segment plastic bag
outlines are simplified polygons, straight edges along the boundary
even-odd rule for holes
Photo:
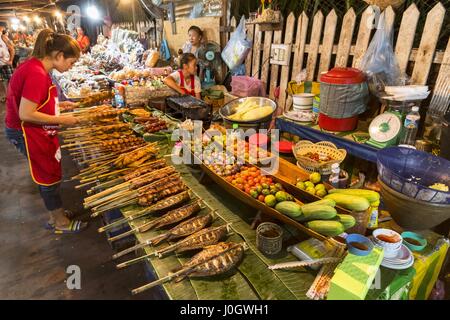
[[[201,17],[203,9],[203,3],[201,2],[194,4],[193,8],[190,14],[189,19],[193,19]]]
[[[360,64],[360,69],[365,72],[368,78],[369,89],[372,94],[378,97],[383,95],[385,86],[389,86],[404,85],[406,78],[400,70],[393,48],[393,34],[392,29],[386,26],[384,12],[380,17],[378,28]]]
[[[160,53],[161,59],[166,60],[164,61],[169,61],[171,57],[171,56],[168,44],[166,40],[167,39],[163,39],[162,44],[161,42]]]
[[[243,16],[237,28],[231,36],[229,41],[224,49],[221,54],[223,60],[227,65],[230,70],[232,70],[239,66],[243,63],[251,48],[252,47],[251,42],[246,39],[245,24],[245,17]]]
[[[231,84],[232,88],[232,94],[239,97],[243,97],[260,96],[265,97],[265,85],[261,80],[247,76],[233,76]]]
[[[145,66],[149,68],[151,68],[155,67],[160,57],[160,53],[156,50],[151,50],[149,54],[145,63]]]

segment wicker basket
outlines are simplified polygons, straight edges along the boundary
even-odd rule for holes
[[[337,163],[341,163],[345,158],[347,154],[346,149],[338,149],[333,143],[326,141],[322,141],[315,144],[310,141],[302,140],[297,143],[293,148],[293,152],[298,162],[298,166],[305,170],[309,172],[319,172],[322,174],[330,174],[332,164]],[[308,153],[317,153],[321,156],[329,156],[332,160],[320,163],[313,160],[305,156]]]

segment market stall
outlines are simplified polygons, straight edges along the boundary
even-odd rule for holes
[[[71,179],[87,192],[82,204],[93,218],[100,217],[104,224],[98,231],[105,234],[115,251],[112,255],[119,269],[142,262],[152,276],[151,282],[134,289],[133,295],[160,285],[168,299],[214,299],[283,300],[322,299],[337,300],[392,299],[428,299],[445,262],[449,244],[448,236],[430,230],[450,219],[449,160],[411,148],[417,134],[401,128],[403,122],[416,116],[416,106],[429,94],[427,86],[415,87],[397,85],[381,89],[361,70],[346,67],[330,68],[330,61],[321,62],[321,79],[304,92],[315,71],[314,45],[318,48],[320,32],[313,33],[308,58],[314,65],[300,85],[288,82],[290,61],[271,60],[271,74],[276,83],[281,69],[281,91],[275,100],[275,88],[270,87],[266,98],[263,80],[234,78],[233,94],[242,95],[215,108],[208,102],[175,92],[163,81],[177,66],[156,67],[159,53],[144,50],[134,32],[113,28],[111,39],[102,39],[67,73],[56,76],[66,96],[80,104],[70,113],[79,120],[78,126],[61,131],[63,144],[79,167],[79,173]],[[269,68],[266,58],[273,48],[264,49],[260,60],[262,32],[274,32],[278,59],[284,50],[295,51],[294,61],[304,58],[299,46],[295,48],[281,46],[282,16],[267,7],[260,15],[235,30],[237,36],[253,28],[255,38],[254,57],[245,59],[249,46],[245,39],[231,40],[233,48],[225,46],[220,57],[212,48],[207,54],[213,70],[215,58],[222,57],[228,67],[244,63],[267,79]],[[376,180],[367,182],[342,169],[348,154],[377,164]],[[369,111],[369,97],[383,101],[386,111],[374,116],[366,130],[357,127],[360,115]],[[302,14],[297,37],[304,45],[308,19]],[[337,56],[347,61],[349,54],[340,42]],[[290,14],[285,25],[293,30],[295,17]],[[321,29],[323,17],[318,16],[312,28]],[[294,33],[286,32],[286,43],[292,43]],[[332,36],[324,49],[332,50]],[[281,139],[277,137],[275,128],[282,131]],[[410,148],[395,146],[401,141]],[[364,54],[358,53],[354,58],[362,59]]]

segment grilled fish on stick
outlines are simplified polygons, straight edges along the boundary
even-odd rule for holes
[[[142,292],[153,287],[174,279],[177,283],[188,276],[193,277],[197,277],[212,276],[222,274],[237,266],[243,257],[245,248],[244,244],[232,243],[233,242],[227,243],[222,242],[215,245],[209,246],[199,253],[186,263],[177,271],[163,278],[133,290],[132,293],[135,294]]]
[[[170,211],[164,215],[149,222],[143,224],[128,231],[116,236],[109,239],[111,241],[116,241],[123,238],[135,233],[142,233],[155,228],[159,229],[166,226],[179,222],[189,217],[198,212],[202,209],[201,204],[200,206],[201,201],[197,201],[184,206]]]

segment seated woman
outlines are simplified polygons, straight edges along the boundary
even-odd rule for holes
[[[197,99],[201,99],[201,82],[198,76],[196,76],[197,72],[197,58],[191,53],[186,53],[181,56],[180,63],[180,69],[174,72],[168,76],[164,79],[164,83],[169,87],[183,95],[190,95],[196,97]]]
[[[202,47],[203,33],[201,29],[199,27],[195,26],[191,26],[188,31],[189,40],[185,43],[182,49],[183,53],[191,53],[195,55],[198,59],[198,52],[201,47]]]
[[[77,34],[77,38],[76,39],[81,49],[82,53],[86,53],[89,51],[90,45],[90,40],[88,36],[86,35],[86,31],[84,27],[80,26],[76,29]]]

